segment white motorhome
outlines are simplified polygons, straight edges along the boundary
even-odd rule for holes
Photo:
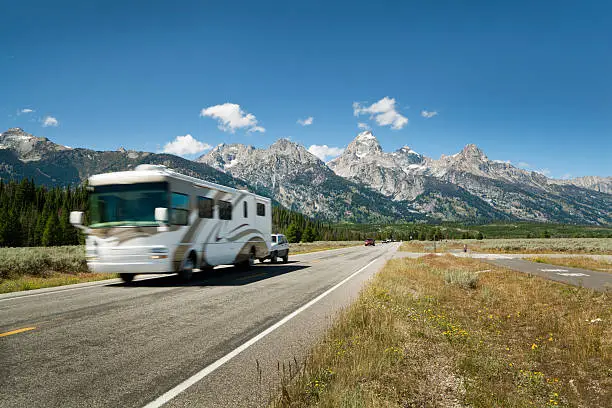
[[[234,264],[247,268],[253,265],[255,259],[268,257],[270,249],[272,209],[270,199],[247,191],[227,187],[181,174],[160,165],[139,165],[135,170],[95,175],[89,178],[90,202],[89,226],[83,226],[84,213],[72,212],[70,218],[72,224],[84,230],[87,236],[86,242],[87,260],[90,271],[101,273],[119,273],[124,281],[130,282],[135,274],[158,273],[178,273],[183,280],[190,280],[194,269],[204,269],[223,264]]]

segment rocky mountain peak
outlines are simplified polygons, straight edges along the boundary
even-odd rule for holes
[[[376,139],[376,138],[370,130],[366,130],[358,134],[355,140],[365,141],[368,140]]]
[[[396,150],[395,154],[396,153],[400,155],[406,155],[410,156],[411,155],[422,156],[422,155],[418,153],[408,146],[406,145]]]
[[[295,149],[299,149],[304,147],[286,138],[280,138],[270,146],[270,149],[278,150]]]
[[[38,182],[59,186],[80,183],[89,175],[101,172],[130,169],[145,162],[165,165],[184,173],[230,186],[243,185],[269,196],[286,207],[314,216],[344,221],[349,213],[351,221],[428,219],[435,220],[526,220],[600,224],[609,225],[612,221],[612,177],[585,177],[568,180],[550,179],[541,174],[516,168],[510,164],[488,159],[476,145],[468,145],[458,153],[435,160],[419,154],[406,145],[391,153],[384,153],[372,132],[359,133],[344,153],[326,165],[302,146],[283,138],[266,149],[240,144],[220,144],[198,159],[196,163],[172,155],[128,151],[98,152],[87,149],[72,149],[55,144],[45,138],[34,136],[19,128],[12,128],[0,134],[0,179],[32,178]]]
[[[358,134],[356,138],[347,146],[346,153],[355,155],[360,158],[367,156],[379,154],[383,153],[382,147],[380,145],[377,139],[371,131],[367,130]]]
[[[25,140],[36,139],[33,135],[26,132],[21,128],[16,127],[10,128],[6,131],[0,134],[0,143],[7,142],[10,140],[21,139]],[[48,140],[45,138],[39,138],[41,139]]]
[[[20,160],[27,161],[32,161],[39,160],[45,154],[50,151],[54,151],[67,150],[68,148],[64,146],[56,144],[50,141],[45,137],[37,137],[23,130],[22,128],[14,127],[0,134],[0,148],[12,150],[16,152]]]
[[[462,158],[470,159],[487,160],[487,158],[483,151],[478,147],[474,144],[467,144],[462,150],[459,155],[463,157]]]

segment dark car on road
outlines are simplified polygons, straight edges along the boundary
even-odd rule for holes
[[[370,238],[369,238],[365,240],[365,244],[363,245],[368,246],[375,246],[375,240]]]

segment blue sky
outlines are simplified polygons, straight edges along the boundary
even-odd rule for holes
[[[191,135],[194,140],[183,138],[183,147],[202,148],[224,142],[266,146],[283,136],[306,145],[346,146],[359,132],[358,122],[370,126],[387,152],[405,145],[431,157],[455,153],[468,143],[478,144],[490,158],[547,170],[551,176],[612,175],[612,3],[596,1],[512,2],[470,1],[295,2],[109,1],[4,2],[0,30],[0,130],[15,126],[65,145],[105,150],[123,147],[157,152],[178,136]],[[422,117],[422,110],[438,114],[429,118]],[[314,118],[306,127],[296,121]]]

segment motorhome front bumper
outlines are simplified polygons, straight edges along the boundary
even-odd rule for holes
[[[159,259],[155,260],[138,262],[111,262],[100,260],[88,261],[88,267],[91,272],[98,273],[132,273],[136,274],[159,273],[170,273],[175,272],[171,266],[171,262],[167,259]]]

